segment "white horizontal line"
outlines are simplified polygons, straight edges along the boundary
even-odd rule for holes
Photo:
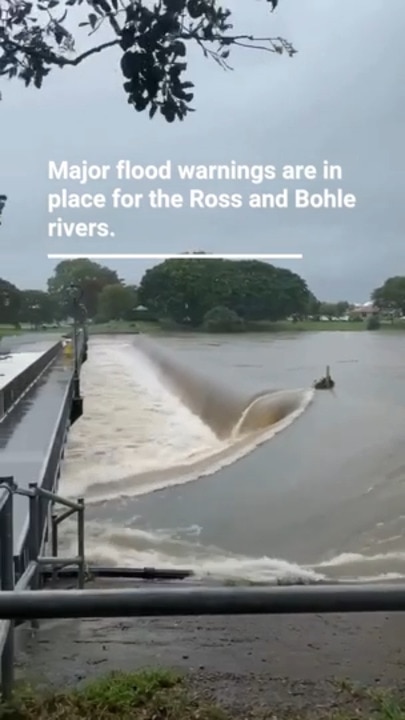
[[[281,253],[277,254],[271,253],[192,253],[102,253],[48,253],[48,259],[57,259],[61,260],[72,259],[85,259],[96,260],[100,259],[109,260],[127,260],[131,259],[138,260],[144,260],[153,259],[157,260],[174,259],[202,259],[265,260],[299,260],[303,259],[303,253]]]

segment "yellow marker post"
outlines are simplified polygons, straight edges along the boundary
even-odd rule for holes
[[[63,352],[65,358],[70,359],[73,357],[73,347],[72,342],[69,340],[64,343]]]

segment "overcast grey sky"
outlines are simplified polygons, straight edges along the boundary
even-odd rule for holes
[[[196,110],[185,122],[169,125],[157,117],[153,122],[127,105],[115,50],[93,58],[79,68],[53,72],[41,91],[26,89],[20,82],[1,81],[0,190],[9,196],[0,233],[1,249],[1,275],[22,287],[43,287],[56,262],[47,259],[46,252],[180,252],[192,248],[214,252],[304,252],[304,260],[279,263],[301,274],[320,299],[365,301],[373,288],[390,275],[405,273],[404,136],[405,92],[400,76],[404,61],[405,0],[360,0],[346,5],[339,0],[280,0],[278,12],[270,15],[267,2],[256,0],[234,0],[236,30],[259,35],[283,35],[300,51],[293,59],[247,50],[234,51],[231,59],[235,72],[226,73],[195,50],[190,57],[189,77],[196,82]],[[357,195],[358,205],[355,210],[220,210],[134,210],[110,211],[107,218],[115,232],[115,239],[47,239],[47,166],[49,159],[114,164],[125,157],[135,164],[161,163],[169,158],[175,163],[224,163],[232,161],[249,164],[321,163],[326,159],[343,167],[342,188]],[[129,282],[137,282],[150,262],[138,261],[105,262]],[[63,220],[105,220],[104,211],[63,212]],[[118,185],[114,179],[102,191]],[[103,189],[94,182],[94,191]],[[249,185],[238,190],[253,190]]]

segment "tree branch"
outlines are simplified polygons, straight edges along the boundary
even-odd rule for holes
[[[56,54],[51,51],[46,53],[35,48],[28,46],[21,45],[11,40],[7,40],[7,44],[16,50],[32,57],[37,57],[42,59],[49,64],[59,65],[59,67],[70,66],[76,66],[92,55],[103,51],[111,47],[119,45],[121,39],[117,38],[117,39],[101,44],[90,49],[77,56],[76,58],[70,59]]]
[[[35,48],[19,44],[12,40],[8,39],[6,43],[16,50],[32,57],[38,57],[50,64],[58,65],[59,67],[70,66],[76,66],[91,56],[111,47],[120,45],[120,38],[115,39],[94,47],[82,53],[75,58],[66,58],[50,51],[46,53]],[[219,36],[214,36],[209,42],[217,42],[226,46],[231,45],[262,51],[280,53],[285,49],[291,56],[297,52],[286,40],[280,37],[273,38],[269,37],[265,38],[256,38],[250,35]],[[197,42],[205,49],[207,39],[197,34],[183,32],[177,38],[185,40],[193,40]],[[266,43],[269,45],[259,45],[256,43]],[[210,51],[210,54],[215,54],[215,51]]]
[[[4,0],[8,5],[8,12],[0,22],[0,75],[22,80],[25,84],[41,88],[45,77],[56,67],[77,66],[91,56],[113,47],[119,47],[121,52],[120,65],[124,80],[123,87],[128,102],[140,113],[148,108],[150,119],[159,111],[168,122],[183,120],[187,113],[195,111],[190,105],[194,95],[194,83],[183,77],[188,68],[188,45],[194,42],[199,46],[205,57],[213,59],[223,70],[232,70],[227,61],[233,48],[237,47],[291,56],[297,53],[291,43],[281,37],[258,37],[248,34],[231,34],[233,29],[231,10],[217,5],[217,0],[156,0],[152,8],[147,0],[86,0],[86,4],[94,10],[77,26],[90,28],[89,37],[99,30],[101,24],[107,21],[113,33],[112,39],[90,48],[79,54],[75,49],[75,35],[63,24],[69,11],[66,7],[61,18],[55,18],[52,11],[56,7],[80,5],[84,0],[40,0]],[[48,21],[44,24],[33,10],[34,4],[37,10],[44,11]],[[279,0],[266,0],[275,9]]]

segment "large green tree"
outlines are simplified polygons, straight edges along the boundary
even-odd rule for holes
[[[0,278],[0,324],[7,324],[18,325],[20,318],[20,312],[22,300],[22,296],[20,290],[13,284],[5,280]]]
[[[405,315],[405,276],[394,276],[387,279],[381,287],[375,289],[372,294],[372,301],[383,311],[388,311],[393,312],[396,314]]]
[[[255,38],[247,33],[233,33],[232,14],[230,10],[221,6],[217,0],[102,0],[2,0],[1,5],[0,28],[0,75],[21,80],[28,86],[41,87],[44,79],[53,69],[79,65],[92,56],[113,47],[119,48],[121,71],[124,79],[123,88],[129,103],[138,111],[148,110],[151,118],[158,110],[167,121],[182,120],[193,109],[190,105],[193,99],[193,83],[186,77],[188,45],[192,44],[200,48],[205,57],[211,58],[224,68],[228,68],[228,58],[233,45],[280,54],[284,52],[291,56],[296,52],[290,43],[282,38]],[[91,38],[88,48],[79,53],[75,47],[80,26],[87,26]],[[280,0],[266,0],[273,11]],[[97,42],[97,33],[102,27],[103,41]],[[249,0],[241,0],[245,5]]]
[[[112,320],[130,320],[134,313],[137,302],[137,289],[133,286],[125,286],[121,284],[105,285],[99,296],[98,309],[97,315],[100,321],[105,322]]]
[[[85,308],[89,318],[94,318],[98,309],[99,296],[105,286],[121,283],[115,270],[91,261],[87,259],[63,260],[56,267],[52,276],[48,281],[48,292],[60,299],[61,303],[65,308],[64,316],[72,315],[71,298],[71,285],[79,287],[81,292],[81,301]]]
[[[139,291],[139,301],[158,316],[171,318],[178,323],[189,323],[195,327],[200,326],[207,312],[218,306],[234,311],[241,318],[248,321],[265,319],[276,320],[295,314],[301,315],[306,313],[310,294],[305,281],[293,272],[258,261],[236,261],[208,259],[189,259],[167,260],[147,271],[142,279]]]
[[[350,305],[347,301],[339,301],[335,303],[329,302],[321,302],[319,308],[319,315],[328,317],[329,319],[336,318],[340,318],[345,315],[346,315],[349,309]]]
[[[57,305],[55,297],[44,291],[35,290],[23,290],[21,293],[21,308],[20,313],[21,321],[30,323],[33,327],[38,327],[42,324],[46,323],[50,323],[58,319],[59,309]]]

